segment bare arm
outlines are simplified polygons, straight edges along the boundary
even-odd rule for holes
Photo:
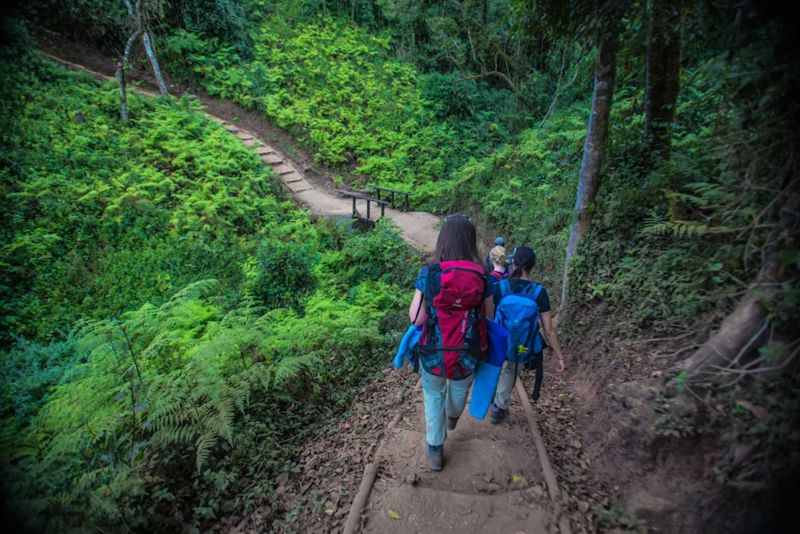
[[[422,326],[425,322],[427,318],[427,314],[424,305],[423,298],[423,294],[420,290],[416,289],[411,303],[409,309],[409,320],[416,326]]]
[[[564,356],[561,347],[554,329],[550,315],[550,312],[541,312],[541,318],[544,335],[549,345],[555,353],[558,359],[556,365],[556,371],[560,373],[565,369],[564,360]]]
[[[495,307],[493,297],[489,295],[484,301],[484,307],[485,315],[489,320],[494,320],[495,312]]]

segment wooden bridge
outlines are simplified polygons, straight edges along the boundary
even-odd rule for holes
[[[379,218],[386,216],[387,212],[395,218],[401,213],[409,211],[409,192],[396,190],[382,187],[374,187],[371,191],[371,195],[367,193],[348,191],[338,191],[341,196],[352,199],[352,218],[373,223]],[[399,196],[404,200],[398,207],[396,203]],[[389,194],[388,200],[382,197],[382,194]],[[359,210],[359,204],[363,206],[363,210]],[[379,210],[379,216],[376,210]]]

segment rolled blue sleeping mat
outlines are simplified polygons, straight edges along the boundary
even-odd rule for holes
[[[479,364],[473,384],[469,409],[470,416],[483,421],[493,401],[503,363],[506,358],[508,333],[503,327],[491,320],[487,320],[487,329],[489,345],[487,359]]]

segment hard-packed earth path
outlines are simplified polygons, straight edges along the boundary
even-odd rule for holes
[[[449,431],[444,447],[444,469],[440,472],[428,471],[424,450],[424,410],[420,390],[390,425],[375,456],[376,472],[371,488],[361,488],[370,493],[364,506],[360,506],[357,495],[345,532],[352,531],[383,533],[431,532],[544,533],[569,531],[569,525],[559,521],[557,502],[551,498],[558,488],[548,485],[542,463],[547,462],[546,453],[538,448],[531,424],[529,406],[518,397],[525,391],[518,387],[508,417],[501,425],[490,425],[488,421],[475,419],[465,409],[454,431]]]
[[[319,216],[351,216],[353,209],[353,199],[314,185],[305,175],[301,166],[277,147],[267,142],[252,131],[217,116],[206,110],[208,116],[234,135],[248,147],[254,150],[265,164],[271,168],[282,184],[297,202],[308,207],[313,214]],[[435,247],[438,231],[439,218],[427,212],[405,212],[387,206],[384,214],[396,223],[404,240],[424,253],[430,253]],[[71,69],[87,73],[103,81],[114,81],[112,76],[69,61],[46,52],[42,52],[45,56],[58,63]],[[157,93],[140,86],[132,86],[129,88],[147,96],[158,97]],[[365,201],[357,199],[357,208],[363,218],[366,214]],[[370,220],[376,220],[380,214],[377,206],[373,205],[370,215]]]
[[[386,414],[391,421],[381,433],[374,434],[371,458],[366,459],[357,492],[341,487],[336,493],[353,494],[346,518],[331,507],[326,531],[351,533],[356,532],[438,533],[443,532],[522,533],[570,533],[570,523],[561,511],[562,499],[533,410],[520,380],[517,385],[508,418],[500,425],[490,425],[487,419],[477,420],[464,411],[455,429],[449,432],[444,447],[444,469],[440,472],[429,472],[425,455],[424,414],[421,391],[417,386],[410,399],[393,414]],[[351,216],[353,199],[331,192],[308,179],[297,162],[250,130],[206,111],[207,115],[259,155],[297,202],[304,204],[317,216]],[[386,213],[399,227],[405,240],[426,254],[435,248],[439,218],[429,213],[387,209]],[[239,532],[265,529],[261,514],[269,517],[266,504],[231,530]],[[50,59],[69,68],[87,73],[101,80],[113,80],[111,76],[43,52]],[[135,86],[130,88],[147,96],[157,97],[156,92]],[[312,519],[305,524],[312,530],[320,529],[321,524]],[[299,494],[305,494],[313,483],[307,482]]]

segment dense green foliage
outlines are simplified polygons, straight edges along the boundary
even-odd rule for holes
[[[413,275],[408,249],[388,223],[363,236],[335,223],[315,225],[281,195],[254,155],[199,113],[195,99],[155,102],[131,96],[131,126],[123,129],[116,118],[117,97],[112,85],[97,86],[32,58],[4,58],[0,94],[2,221],[0,304],[2,311],[2,452],[12,491],[51,528],[88,524],[136,529],[208,525],[219,515],[248,509],[256,495],[270,492],[270,476],[283,467],[300,435],[327,413],[315,406],[339,406],[385,355],[392,335],[405,324],[400,303]],[[503,234],[509,243],[534,245],[539,259],[537,274],[556,302],[590,107],[598,3],[585,1],[469,0],[425,2],[406,0],[194,0],[150,3],[157,50],[169,76],[262,115],[289,132],[336,174],[336,185],[381,185],[412,190],[414,204],[437,212],[470,212],[486,235]],[[778,230],[786,184],[796,183],[797,62],[786,27],[769,8],[752,2],[685,2],[679,98],[668,153],[662,158],[643,135],[647,18],[640,3],[605,3],[630,7],[621,21],[610,134],[590,229],[574,261],[570,300],[578,304],[560,328],[571,338],[686,334],[718,324],[752,283]],[[715,399],[729,407],[743,397],[770,406],[769,419],[760,422],[733,409],[712,423],[760,441],[773,458],[790,450],[786,429],[796,418],[796,379],[776,380],[722,393]],[[118,53],[125,36],[121,2],[40,0],[21,10],[29,22],[69,34],[80,32],[107,52]],[[782,284],[767,302],[771,335],[788,333],[800,313],[797,238],[779,251]],[[688,435],[693,427],[666,411],[662,435]],[[759,353],[776,360],[782,347],[766,343]]]
[[[777,214],[769,211],[790,162],[794,140],[788,133],[799,109],[794,105],[787,107],[784,71],[771,72],[767,66],[779,62],[782,26],[774,24],[749,37],[749,45],[732,56],[725,40],[708,40],[702,54],[688,56],[679,99],[671,157],[664,161],[651,154],[642,132],[641,52],[634,47],[621,50],[619,76],[611,117],[612,132],[590,234],[576,262],[577,284],[572,289],[578,302],[590,304],[602,303],[625,310],[622,325],[667,330],[693,328],[698,317],[732,305],[759,270],[764,249],[776,227]],[[523,131],[514,142],[501,147],[489,157],[470,162],[457,171],[452,186],[453,209],[480,206],[481,217],[517,242],[534,243],[540,255],[540,274],[549,285],[558,287],[574,204],[575,186],[586,130],[588,100],[559,108],[542,125]],[[637,42],[642,19],[635,15],[626,20],[622,42]],[[778,315],[781,321],[797,313],[795,290],[787,287],[785,308]],[[762,68],[758,76],[751,74],[754,63]]]
[[[195,100],[157,101],[130,95],[132,122],[126,128],[117,120],[116,87],[99,85],[15,48],[2,57],[3,81],[3,276],[4,335],[35,337],[37,341],[21,340],[2,356],[2,423],[0,427],[4,488],[30,528],[58,531],[91,524],[99,528],[162,529],[192,524],[199,528],[226,512],[249,509],[272,490],[274,476],[291,458],[293,445],[328,414],[342,409],[352,392],[384,361],[400,323],[390,318],[406,294],[413,257],[387,221],[373,234],[361,236],[334,223],[313,225],[307,213],[285,200],[254,153],[199,112]],[[369,276],[378,267],[383,277]]]
[[[348,170],[374,183],[390,187],[413,188],[417,199],[429,200],[436,195],[437,183],[449,175],[470,156],[486,152],[508,136],[497,118],[511,107],[511,98],[506,91],[493,91],[473,80],[457,81],[456,76],[439,74],[421,75],[410,64],[390,58],[390,40],[329,18],[318,19],[311,23],[294,23],[274,15],[256,33],[253,61],[244,61],[229,47],[214,39],[208,40],[187,32],[176,32],[163,39],[164,58],[174,74],[196,81],[210,94],[234,100],[245,107],[259,109],[280,126],[305,139],[320,162]]]
[[[2,300],[4,331],[41,339],[67,328],[77,317],[106,317],[153,299],[161,300],[197,277],[220,279],[225,292],[235,289],[241,278],[240,264],[259,238],[306,239],[308,220],[275,196],[270,176],[256,156],[211,121],[192,111],[198,104],[188,98],[170,107],[134,97],[131,103],[136,125],[123,131],[117,126],[115,89],[109,85],[99,92],[92,84],[78,84],[76,76],[33,61],[28,78],[5,76],[2,81],[3,131],[2,173],[3,195]]]

